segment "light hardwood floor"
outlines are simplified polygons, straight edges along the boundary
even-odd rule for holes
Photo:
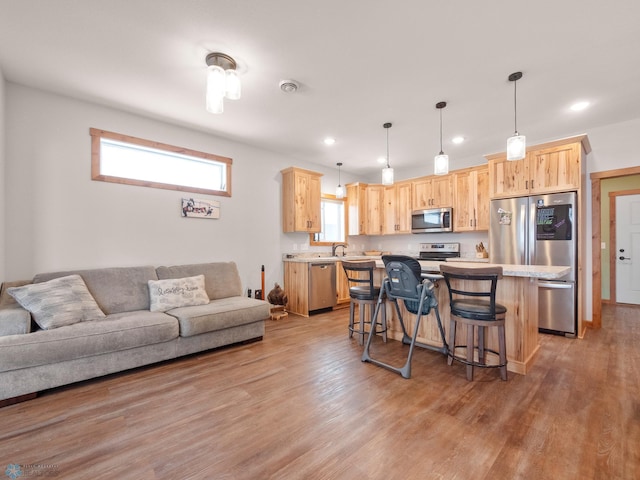
[[[33,473],[44,472],[65,479],[573,479],[640,479],[640,307],[604,307],[603,329],[588,332],[583,341],[543,335],[541,349],[530,375],[511,374],[507,383],[499,380],[498,370],[477,371],[474,382],[466,382],[464,365],[447,366],[444,356],[418,348],[410,381],[383,369],[360,361],[361,347],[347,336],[347,309],[305,318],[294,316],[268,323],[264,341],[211,352],[45,392],[33,400],[0,409],[0,477],[8,464],[23,464]],[[373,354],[401,362],[407,349],[392,340],[386,345],[376,341]]]

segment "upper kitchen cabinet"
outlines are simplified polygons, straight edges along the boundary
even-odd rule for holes
[[[294,167],[282,170],[282,182],[283,232],[298,232],[319,233],[321,229],[321,178],[322,174]]]
[[[404,234],[411,233],[411,182],[397,182],[392,185],[384,187],[384,193],[383,195],[384,203],[383,220],[384,218],[383,234]]]
[[[384,221],[384,185],[367,185],[365,192],[365,200],[367,216],[365,220],[365,233],[368,235],[380,235],[383,233]]]
[[[432,208],[453,207],[453,188],[452,175],[445,175],[443,176],[431,176],[418,178],[412,181],[412,190],[411,209],[418,210]]]
[[[526,159],[515,161],[506,161],[506,153],[485,156],[489,162],[489,182],[490,198],[512,197],[563,191],[579,190],[584,180],[586,156],[591,150],[587,135],[581,135],[539,145],[528,148]]]
[[[348,235],[363,235],[367,234],[366,227],[367,212],[366,195],[367,184],[361,183],[346,184],[346,191],[348,215]]]
[[[487,231],[489,227],[489,169],[487,165],[459,170],[453,174],[454,180],[454,196],[455,200],[453,212],[454,231],[458,232],[471,231]]]

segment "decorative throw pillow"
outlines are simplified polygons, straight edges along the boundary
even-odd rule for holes
[[[153,312],[164,312],[171,309],[179,307],[208,304],[210,300],[207,295],[205,288],[205,279],[204,275],[199,275],[195,276],[176,279],[154,280],[148,280],[150,299],[150,310]]]
[[[82,278],[77,274],[57,278],[46,282],[38,283],[17,287],[8,288],[7,292],[24,308],[30,312],[35,322],[43,329],[50,329],[85,321],[93,320],[106,317],[103,313],[88,290]]]

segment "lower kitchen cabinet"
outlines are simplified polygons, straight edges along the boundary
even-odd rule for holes
[[[308,264],[303,262],[284,262],[284,289],[288,296],[287,311],[293,313],[304,316],[309,316],[308,291],[309,282],[308,269]]]
[[[346,275],[342,266],[342,262],[338,261],[336,263],[336,283],[337,305],[342,306],[350,302],[349,287]]]

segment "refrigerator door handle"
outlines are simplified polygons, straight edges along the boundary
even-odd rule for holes
[[[572,289],[574,284],[570,283],[549,283],[545,282],[541,283],[539,281],[538,286],[542,288],[559,289]]]

